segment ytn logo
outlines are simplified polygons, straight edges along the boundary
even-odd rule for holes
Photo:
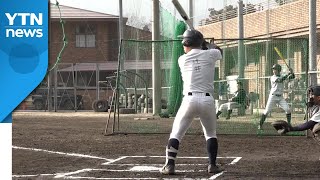
[[[11,14],[9,13],[5,13],[6,16],[8,20],[8,26],[6,26],[6,37],[15,37],[19,38],[28,37],[34,37],[41,38],[43,35],[42,29],[43,21],[43,15],[42,13],[38,13],[38,15],[34,13],[15,13]]]

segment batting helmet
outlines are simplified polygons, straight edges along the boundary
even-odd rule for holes
[[[237,81],[237,84],[241,86],[242,87],[243,86],[243,82],[239,81]]]
[[[281,66],[278,64],[274,64],[272,67],[272,69],[278,70],[280,73],[281,69]]]
[[[183,46],[189,47],[193,46],[191,47],[200,47],[204,40],[203,37],[202,33],[196,30],[192,29],[187,29],[183,34],[182,36],[179,36],[183,38],[182,42]]]

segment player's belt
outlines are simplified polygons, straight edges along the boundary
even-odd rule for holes
[[[278,97],[279,97],[283,95],[277,94],[271,94]]]
[[[210,96],[210,93],[201,93],[201,94],[205,94],[205,96]],[[192,96],[193,94],[192,92],[188,92],[188,96]],[[200,93],[193,93],[195,94],[199,94]]]

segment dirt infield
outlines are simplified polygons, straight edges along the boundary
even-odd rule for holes
[[[262,179],[320,179],[320,147],[313,139],[302,136],[281,136],[235,135],[219,135],[219,145],[218,162],[225,168],[224,172],[215,176],[206,173],[207,164],[205,142],[203,135],[186,135],[181,144],[178,155],[177,166],[177,175],[169,176],[160,175],[158,171],[165,161],[165,147],[169,134],[135,134],[104,136],[104,131],[107,113],[82,112],[78,113],[62,113],[16,112],[13,116],[13,179],[145,179]],[[121,120],[131,123],[137,115],[121,116]],[[168,119],[160,122],[171,125],[173,119]],[[151,123],[156,120],[144,120]]]

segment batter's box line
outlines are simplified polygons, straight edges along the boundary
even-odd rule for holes
[[[86,168],[88,169],[84,169],[72,172],[64,173],[57,173],[57,175],[53,178],[63,178],[68,179],[66,178],[74,179],[72,175],[81,174],[79,173],[94,171],[98,170],[96,169],[92,169]],[[133,157],[134,158],[143,158],[147,157],[154,158],[165,158],[165,156],[121,156],[118,158],[113,160],[106,163],[101,164],[104,165],[110,165],[127,158]],[[238,162],[242,157],[216,157],[219,158],[219,159],[222,158],[234,159],[232,162],[227,165],[232,165]],[[181,158],[192,159],[205,159],[209,157],[179,157],[177,158],[183,159]],[[226,171],[216,174],[208,179],[214,179],[223,174]],[[95,179],[97,178],[91,177],[87,177],[86,178],[91,179]],[[137,179],[137,178],[132,178],[133,179]],[[129,178],[125,178],[123,179],[127,179]],[[121,170],[119,171],[124,171],[122,170]],[[76,178],[81,178],[79,177],[78,177]],[[138,178],[139,179],[141,179],[142,178]],[[102,170],[101,168],[100,170]],[[85,178],[84,176],[83,178]],[[103,179],[105,179],[104,177]],[[106,179],[108,179],[107,177]]]
[[[87,168],[88,169],[84,169],[72,172],[64,173],[57,173],[57,175],[53,178],[67,178],[65,177],[73,175],[78,174],[84,172],[89,172],[95,169],[91,169]],[[116,162],[121,160],[125,158],[125,156],[121,156],[123,157],[120,157],[116,159],[112,160],[106,163],[108,163],[108,164]]]
[[[119,178],[111,177],[113,178],[93,177],[86,176],[84,177],[80,176],[64,175],[66,176],[61,176],[59,177],[57,176],[53,178],[73,179],[82,179],[107,180],[111,180],[109,179],[116,180],[126,180],[124,179],[133,180],[143,180],[160,179],[158,178],[153,178],[149,177],[145,178]],[[78,171],[78,173],[83,172],[101,171],[116,172],[132,172],[132,170],[120,170],[102,169],[85,169]],[[209,178],[195,178],[198,179],[215,179],[217,178],[227,171],[223,171],[219,173],[214,175]],[[187,180],[194,179],[192,178],[161,178],[165,180],[170,180],[183,179]],[[190,170],[176,170],[176,172],[180,172],[178,173],[185,172],[198,172],[200,171]],[[206,172],[204,169],[203,172]],[[155,170],[154,172],[156,172]],[[158,170],[157,172],[159,172]]]
[[[101,157],[88,155],[76,153],[68,153],[56,151],[45,150],[43,149],[31,148],[15,146],[12,146],[13,149],[26,150],[34,151],[38,152],[42,152],[51,154],[55,154],[67,156],[78,157],[84,158],[97,159],[103,160],[111,162],[115,160],[113,159],[109,159]]]
[[[107,163],[102,163],[102,165],[108,165],[120,160],[127,158],[166,158],[166,156],[121,156],[121,157],[115,160],[116,161],[105,162]],[[237,163],[242,157],[238,157],[228,156],[226,157],[217,157],[217,159],[234,159],[228,164],[226,165],[233,165]],[[179,156],[176,158],[181,159],[206,159],[209,157],[187,157],[189,156],[183,157],[184,156],[180,157]]]

